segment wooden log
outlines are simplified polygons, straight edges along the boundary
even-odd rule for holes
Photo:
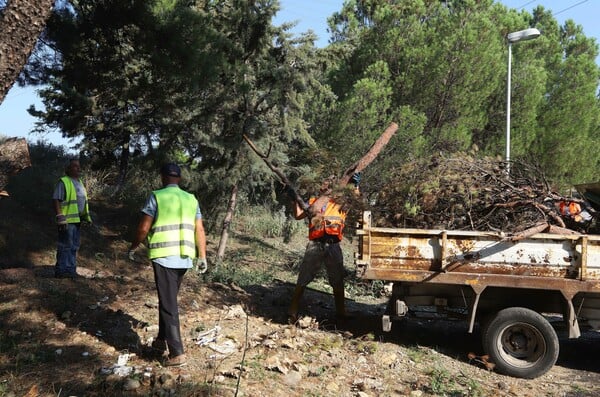
[[[526,238],[531,236],[535,234],[541,233],[545,231],[549,228],[549,224],[545,222],[534,226],[528,229],[518,233],[510,237],[509,240],[515,242],[513,241],[518,241]]]
[[[373,144],[362,158],[347,168],[340,179],[340,185],[346,185],[350,180],[353,174],[357,172],[360,172],[366,168],[378,155],[394,135],[398,128],[398,124],[392,121],[390,124],[378,139]]]
[[[550,225],[548,229],[548,233],[555,234],[575,235],[579,235],[582,234],[578,232],[570,229],[557,226],[553,225]]]

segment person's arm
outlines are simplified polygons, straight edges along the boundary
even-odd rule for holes
[[[195,240],[198,258],[202,259],[206,259],[206,237],[204,228],[202,218],[197,218],[195,221]]]
[[[143,213],[142,212],[142,216],[138,225],[136,232],[135,237],[130,246],[130,252],[135,250],[146,238],[151,228],[154,218],[147,214]]]
[[[52,199],[53,203],[55,212],[55,215],[62,215],[61,205],[61,201],[57,199]]]
[[[297,201],[293,201],[292,203],[294,207],[293,210],[294,217],[296,220],[300,220],[305,218],[307,215],[306,211],[302,208],[301,207]]]
[[[56,223],[61,231],[66,230],[67,222],[66,216],[63,214],[62,209],[61,203],[66,197],[66,190],[62,181],[59,181],[55,187],[52,199],[53,208],[55,212],[55,217]]]

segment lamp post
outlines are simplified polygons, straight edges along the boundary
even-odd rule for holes
[[[508,175],[510,172],[510,126],[511,104],[511,72],[512,50],[512,44],[517,42],[529,40],[537,38],[541,34],[539,30],[535,28],[530,28],[523,30],[509,33],[507,36],[508,44],[508,66],[507,89],[507,102],[506,125],[506,151],[507,173]]]

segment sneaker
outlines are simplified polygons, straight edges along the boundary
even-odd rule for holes
[[[169,367],[180,367],[186,365],[187,363],[186,354],[182,354],[171,358],[165,361],[164,366]]]

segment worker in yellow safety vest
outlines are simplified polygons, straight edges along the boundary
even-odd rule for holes
[[[145,203],[135,237],[129,248],[128,256],[131,261],[135,260],[135,251],[144,240],[148,237],[148,254],[152,263],[159,302],[159,326],[157,338],[152,341],[151,346],[154,352],[166,357],[165,366],[184,366],[187,361],[181,336],[177,297],[184,275],[188,269],[195,268],[200,274],[207,271],[206,248],[206,239],[200,207],[194,195],[183,190],[178,186],[181,179],[181,169],[177,164],[167,163],[161,167],[160,171],[163,188],[152,192]]]
[[[77,252],[80,246],[81,224],[92,222],[89,210],[86,190],[80,178],[81,168],[79,159],[70,159],[65,169],[65,174],[56,185],[52,197],[56,223],[58,228],[58,238],[55,271],[55,277],[60,278],[74,278],[77,276],[76,267],[76,260]]]

